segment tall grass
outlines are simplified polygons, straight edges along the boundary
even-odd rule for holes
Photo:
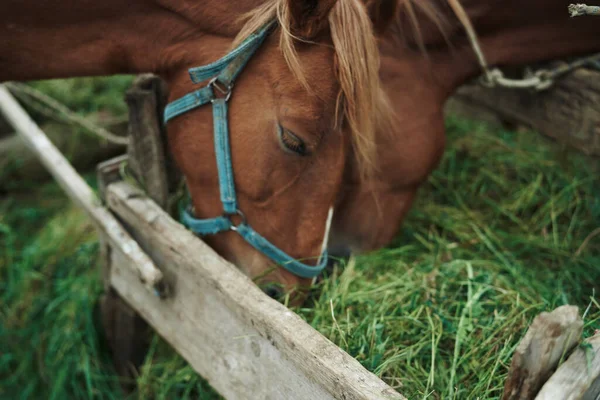
[[[587,337],[600,327],[600,307],[595,296],[600,282],[600,237],[591,237],[600,220],[599,162],[567,150],[533,133],[492,130],[483,125],[450,117],[447,122],[450,144],[443,161],[423,190],[395,242],[388,248],[356,258],[338,268],[320,284],[315,302],[295,310],[301,317],[410,399],[499,399],[512,353],[535,315],[563,304],[577,304],[582,311],[591,304],[586,316],[584,333]],[[0,399],[117,399],[124,398],[96,323],[96,303],[102,289],[98,267],[98,246],[93,230],[83,214],[74,208],[53,183],[38,188],[21,181],[8,193],[0,194]],[[128,397],[132,399],[213,399],[219,397],[159,337],[155,337],[137,382],[138,389]]]

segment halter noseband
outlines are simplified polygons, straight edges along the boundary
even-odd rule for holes
[[[248,243],[279,265],[295,275],[305,278],[313,278],[320,274],[327,264],[327,249],[320,256],[318,265],[312,266],[299,262],[272,244],[247,224],[244,215],[238,208],[232,167],[227,114],[227,103],[230,97],[235,80],[269,33],[273,24],[270,24],[251,35],[235,49],[222,58],[208,65],[189,69],[191,80],[195,84],[212,78],[205,87],[187,94],[167,105],[164,112],[164,123],[188,111],[212,103],[214,126],[214,141],[221,199],[224,211],[222,216],[206,219],[198,219],[193,216],[188,207],[181,210],[180,214],[181,222],[198,235],[210,235],[230,230],[236,232]],[[234,224],[231,217],[236,215],[240,216],[242,220],[238,225]]]

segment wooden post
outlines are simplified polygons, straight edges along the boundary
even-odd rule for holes
[[[165,106],[167,97],[165,84],[159,77],[149,74],[137,76],[132,86],[127,92],[125,97],[129,110],[129,132],[131,140],[128,147],[129,165],[133,174],[143,187],[148,196],[164,209],[169,209],[169,194],[175,191],[178,180],[178,174],[168,148],[168,142],[166,136],[166,132],[162,123],[162,113]]]
[[[135,389],[135,379],[138,375],[148,350],[152,331],[150,327],[132,307],[127,304],[111,286],[110,279],[113,268],[113,253],[115,249],[100,236],[101,252],[101,271],[104,284],[104,292],[99,301],[102,329],[106,341],[111,352],[113,364],[117,373],[121,379],[121,386],[126,394]],[[99,164],[97,168],[98,184],[101,197],[104,201],[108,185],[121,179],[120,174],[122,164],[128,160],[128,156],[124,155]]]
[[[166,102],[166,89],[163,82],[155,75],[139,75],[125,95],[129,111],[129,135],[130,139],[126,155],[99,164],[97,168],[99,189],[104,200],[107,188],[112,183],[122,179],[121,172],[126,165],[136,181],[143,186],[145,193],[162,208],[169,207],[169,195],[174,185],[174,169],[166,144],[166,139],[160,116]],[[127,392],[135,387],[134,382],[148,349],[151,330],[149,326],[137,312],[128,304],[121,297],[111,286],[110,277],[113,272],[114,262],[113,251],[118,251],[107,246],[107,256],[103,261],[103,277],[105,281],[105,291],[100,303],[103,327],[107,341],[112,352],[113,362],[118,373],[122,378],[123,388]]]
[[[594,336],[585,340],[561,366],[557,370],[544,385],[534,400],[597,400],[600,396],[600,333]]]
[[[110,287],[100,298],[101,319],[104,335],[112,354],[113,364],[117,373],[121,378],[121,386],[126,393],[135,389],[135,380],[143,363],[148,350],[152,331],[148,325],[139,314],[124,301],[115,290]]]

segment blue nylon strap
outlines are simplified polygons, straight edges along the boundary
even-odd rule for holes
[[[328,256],[327,251],[323,252],[320,257],[320,263],[317,265],[309,265],[301,262],[293,258],[275,246],[244,222],[235,228],[236,232],[251,245],[270,259],[290,272],[303,278],[313,278],[319,275],[327,265]],[[183,209],[180,212],[181,222],[192,231],[203,236],[231,230],[233,226],[230,219],[224,216],[208,219],[200,219],[194,218],[187,210]]]
[[[180,212],[180,219],[182,223],[195,233],[202,235],[210,235],[230,230],[232,226],[230,218],[223,216],[207,219],[197,219],[191,216],[191,215],[187,210],[183,209]]]
[[[235,59],[242,54],[248,54],[249,58],[256,50],[260,45],[273,25],[272,22],[256,32],[250,35],[235,49],[220,59],[207,65],[190,69],[189,72],[192,82],[199,83],[208,79],[218,74]],[[245,62],[239,66],[239,70],[243,69]]]
[[[237,205],[236,196],[232,166],[228,127],[227,106],[226,100],[221,98],[213,101],[214,142],[218,173],[220,190],[220,195],[225,214],[234,214],[237,210]]]
[[[187,94],[180,98],[170,103],[165,107],[164,114],[164,123],[175,117],[193,109],[209,103],[215,97],[212,86],[208,86]]]
[[[264,31],[264,34],[258,36],[255,41],[252,47],[248,49],[248,51],[242,53],[222,70],[218,77],[218,81],[225,86],[230,88],[237,77],[242,71],[257,49],[258,49],[265,39],[271,26],[267,26]]]
[[[319,275],[327,265],[328,254],[325,250],[320,256],[320,264],[312,266],[298,261],[276,247],[247,224],[240,224],[237,228],[237,233],[241,235],[246,241],[273,261],[295,275],[305,278],[313,278]]]

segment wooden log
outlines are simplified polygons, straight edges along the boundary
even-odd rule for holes
[[[505,384],[503,400],[529,400],[533,398],[550,376],[560,361],[580,340],[583,327],[583,322],[576,307],[567,305],[559,307],[550,313],[543,312],[536,317],[522,340],[519,344],[513,357],[508,378]]]
[[[600,334],[585,340],[556,371],[544,385],[534,400],[597,400],[600,396]]]
[[[167,208],[169,204],[170,183],[168,171],[173,167],[166,143],[166,134],[160,116],[166,102],[166,85],[155,75],[142,75],[137,77],[125,96],[129,112],[129,142],[126,155],[103,162],[97,166],[98,184],[100,195],[104,200],[107,187],[110,183],[123,179],[121,171],[127,171],[127,175],[144,188],[144,192],[162,208]],[[121,379],[123,390],[128,393],[135,388],[135,378],[148,350],[150,327],[134,309],[122,299],[109,283],[112,270],[112,256],[103,261],[103,276],[105,280],[105,292],[101,299],[102,327],[107,341],[112,353],[112,358],[115,368]],[[113,251],[108,245],[109,254]]]
[[[460,88],[447,106],[448,112],[457,111],[465,117],[475,118],[484,110],[497,115],[499,119],[525,125],[534,130],[551,137],[588,155],[600,156],[600,90],[600,72],[586,69],[578,69],[571,74],[558,78],[552,88],[539,92],[524,90],[515,90],[499,88],[488,88],[475,84],[466,85]],[[457,101],[463,104],[459,107],[455,106]]]
[[[110,184],[107,193],[108,205],[126,225],[141,245],[162,269],[173,291],[167,300],[161,301],[143,289],[117,249],[112,252],[114,258],[111,273],[111,283],[115,290],[218,391],[228,399],[398,399],[404,398],[377,377],[363,368],[358,362],[304,322],[300,317],[266,295],[249,279],[166,213],[137,189],[123,182]]]
[[[130,265],[136,268],[138,279],[142,281],[150,291],[157,291],[160,295],[165,289],[162,281],[163,276],[149,257],[141,250],[139,246],[123,228],[119,222],[108,210],[101,206],[100,202],[92,190],[83,179],[75,170],[12,96],[6,88],[0,85],[0,111],[32,150],[70,198],[88,214],[101,234],[105,236],[113,248],[119,248],[126,257]]]
[[[57,123],[48,123],[43,126],[44,131],[61,153],[67,154],[72,165],[79,169],[87,169],[94,168],[98,162],[125,152],[125,146],[103,143],[93,138],[83,135],[74,138],[69,128]],[[50,174],[34,153],[31,152],[23,138],[14,134],[0,138],[0,188],[8,186],[17,181],[25,180],[43,181],[51,178]]]

